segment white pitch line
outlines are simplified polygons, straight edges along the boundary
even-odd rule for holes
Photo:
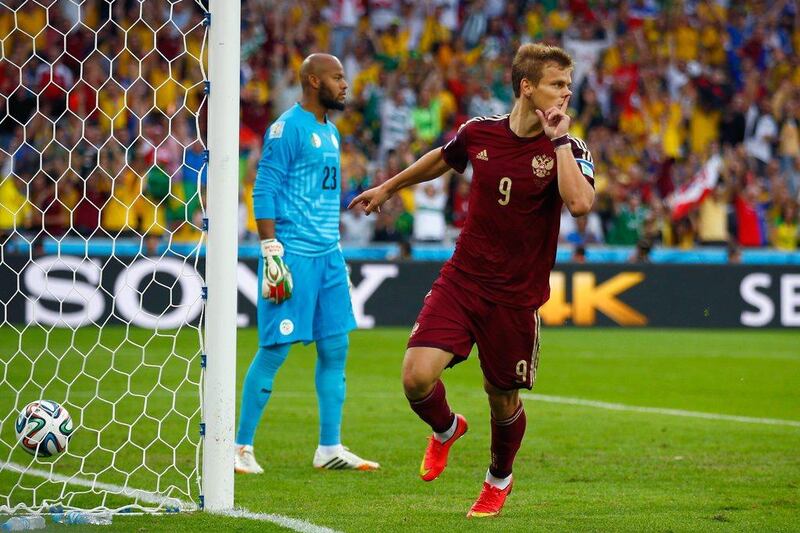
[[[61,482],[77,486],[101,489],[119,495],[135,499],[142,502],[177,507],[184,511],[196,510],[197,506],[193,503],[173,498],[169,498],[147,491],[79,478],[66,476],[35,468],[28,468],[23,465],[0,460],[0,471],[12,471],[18,473],[46,479],[50,481]],[[236,510],[214,513],[219,515],[270,522],[285,528],[302,533],[340,533],[335,530],[319,526],[303,520],[277,514],[255,513],[242,509],[234,509]]]
[[[242,509],[235,509],[230,511],[215,512],[214,514],[239,518],[245,518],[255,520],[270,522],[285,528],[302,533],[340,533],[336,530],[316,525],[306,521],[275,514],[257,513],[252,512]]]
[[[695,418],[730,421],[748,423],[781,426],[800,427],[800,421],[781,419],[751,417],[692,411],[676,409],[638,406],[589,400],[577,398],[522,393],[521,398],[549,403],[553,403],[584,406],[617,411],[622,411],[646,413]]]
[[[0,471],[7,470],[22,474],[43,478],[51,481],[64,483],[94,489],[101,489],[115,494],[134,499],[147,503],[176,507],[186,511],[197,509],[197,504],[167,497],[148,491],[137,489],[71,476],[67,476],[36,468],[31,468],[15,463],[0,461]]]

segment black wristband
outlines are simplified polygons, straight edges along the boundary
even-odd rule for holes
[[[556,149],[557,148],[561,146],[567,145],[571,142],[570,141],[567,134],[565,134],[561,136],[551,140],[551,141]]]

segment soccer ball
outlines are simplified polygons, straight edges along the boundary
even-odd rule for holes
[[[66,409],[57,403],[49,400],[38,400],[30,403],[22,409],[17,418],[15,426],[17,437],[23,449],[29,453],[41,457],[50,457],[63,452],[74,430],[72,420]]]

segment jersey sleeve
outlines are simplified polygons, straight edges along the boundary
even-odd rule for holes
[[[580,170],[590,184],[594,185],[594,165],[592,156],[586,144],[583,140],[570,136],[569,139],[571,144],[572,152]]]
[[[465,123],[459,129],[455,137],[442,147],[442,155],[446,163],[457,172],[462,173],[465,171],[468,161],[467,142],[469,123]]]
[[[298,144],[298,134],[297,127],[290,121],[279,120],[272,124],[266,133],[253,190],[253,206],[255,219],[275,219],[278,208],[277,204],[280,193],[284,186],[288,171],[297,152]]]

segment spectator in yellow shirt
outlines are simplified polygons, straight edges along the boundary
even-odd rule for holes
[[[398,21],[394,21],[387,30],[380,33],[378,41],[379,47],[378,52],[396,63],[401,63],[407,59],[409,50],[409,30],[406,28],[401,29]]]
[[[99,109],[103,112],[99,114],[101,126],[104,132],[115,131],[123,130],[127,128],[128,124],[128,110],[125,103],[125,95],[121,87],[116,82],[108,82],[98,93],[98,103]]]
[[[559,0],[559,4],[558,8],[551,11],[550,12],[547,17],[547,29],[560,34],[567,30],[572,23],[572,19],[571,12],[569,8],[569,2],[566,0]]]
[[[48,25],[47,16],[47,8],[40,4],[35,2],[25,2],[17,10],[15,14],[16,22],[16,27],[22,31],[15,34],[23,40],[27,40],[31,36],[35,36],[36,47],[40,49],[45,46]]]
[[[777,249],[787,251],[796,251],[798,248],[798,240],[800,240],[800,218],[798,215],[798,207],[796,202],[790,200],[785,203],[782,210],[781,216],[775,225],[772,232],[772,240],[773,246]]]
[[[687,16],[684,14],[679,17],[677,25],[674,31],[675,47],[675,56],[677,60],[684,61],[690,61],[698,59],[698,50],[700,41],[700,37],[699,33]]]
[[[423,54],[430,52],[435,44],[448,43],[451,39],[450,30],[441,22],[443,9],[442,5],[437,7],[429,13],[425,20],[418,47],[418,51]]]
[[[713,192],[702,201],[699,207],[697,219],[697,234],[698,240],[702,245],[723,246],[729,241],[730,236],[728,224],[728,215],[727,210],[729,202],[727,191],[724,183],[718,183]]]
[[[0,244],[4,243],[8,236],[23,229],[31,213],[31,207],[21,189],[23,185],[19,179],[12,175],[4,175],[0,177]]]
[[[698,105],[693,108],[690,117],[690,146],[693,153],[699,155],[704,155],[710,144],[718,140],[720,113],[718,110],[710,109],[706,109]]]
[[[109,149],[105,151],[105,156],[101,163],[110,176],[101,182],[108,199],[102,207],[101,216],[101,225],[112,237],[121,234],[132,233],[136,226],[137,221],[136,204],[141,194],[141,181],[138,175],[127,165],[124,150],[121,146],[115,143],[109,143]]]

